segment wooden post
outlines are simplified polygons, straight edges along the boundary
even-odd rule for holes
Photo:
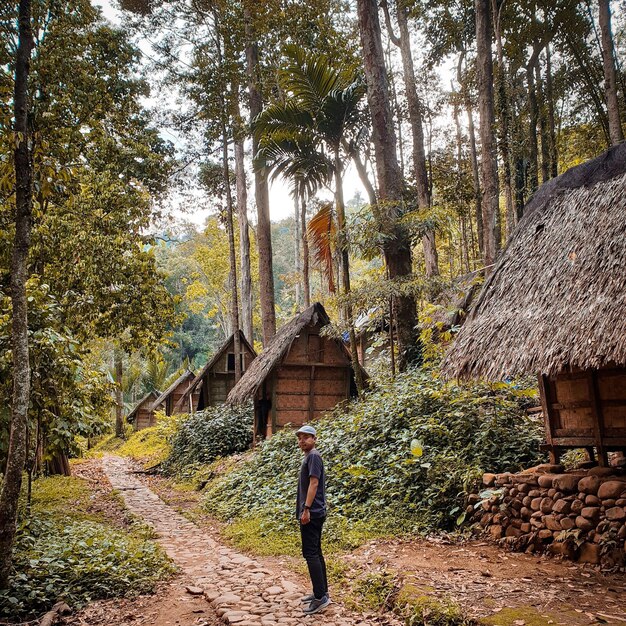
[[[551,404],[551,400],[549,397],[549,381],[547,376],[541,373],[538,378],[542,407],[544,415],[544,425],[545,429],[546,443],[549,449],[549,456],[551,464],[558,464],[560,459],[560,452],[553,444],[553,414]]]
[[[315,365],[311,365],[310,368],[309,391],[309,421],[312,421],[314,414],[314,393],[315,371]]]
[[[589,392],[594,412],[594,436],[597,450],[598,462],[600,466],[604,467],[608,466],[608,460],[607,453],[604,447],[604,423],[602,406],[599,392],[597,370],[590,370],[587,374],[589,388]]]

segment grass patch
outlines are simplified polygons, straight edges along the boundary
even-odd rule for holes
[[[167,428],[157,424],[156,426],[147,428],[134,432],[116,449],[116,453],[122,456],[129,457],[142,462],[146,468],[152,467],[164,461],[168,456],[170,452],[170,447],[167,437]]]
[[[8,588],[0,591],[0,618],[17,621],[31,619],[47,610],[61,598],[74,608],[95,599],[134,595],[151,591],[158,581],[171,575],[174,568],[162,550],[151,539],[152,529],[135,521],[125,528],[120,528],[107,518],[106,513],[93,508],[94,497],[87,482],[77,477],[54,477],[38,479],[33,485],[32,503],[30,515],[26,515],[25,501],[20,503],[20,519],[13,559],[14,573],[10,579]],[[115,492],[97,496],[117,500]]]
[[[464,615],[460,606],[451,599],[444,597],[435,597],[425,594],[423,589],[411,584],[406,584],[400,588],[394,600],[394,612],[404,618],[406,626],[475,626],[476,622]]]
[[[236,517],[223,527],[222,533],[236,548],[259,556],[301,556],[301,541],[298,523],[295,518],[279,523],[273,516],[273,510],[255,511],[253,516]],[[370,540],[387,536],[390,533],[374,530],[365,523],[350,523],[342,517],[335,518],[330,516],[324,525],[323,538],[324,553],[330,555],[338,555],[357,548]]]

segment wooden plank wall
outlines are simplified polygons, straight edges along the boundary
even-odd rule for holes
[[[350,363],[347,357],[334,340],[319,336],[319,328],[314,328],[309,331],[305,330],[296,338],[282,364],[276,371],[273,391],[272,412],[274,428],[279,428],[288,424],[299,425],[320,417],[339,403],[349,397],[350,383]]]
[[[615,450],[626,449],[626,368],[606,368],[599,370],[590,370],[562,373],[554,377],[542,377],[543,383],[542,397],[549,427],[547,435],[548,445],[563,447],[595,447],[602,461],[606,450]]]

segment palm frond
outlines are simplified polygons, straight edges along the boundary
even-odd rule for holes
[[[314,260],[322,270],[328,281],[328,286],[331,293],[335,292],[333,265],[333,253],[332,244],[335,238],[337,230],[332,203],[325,203],[311,219],[307,227],[307,236],[309,243],[314,255]]]
[[[284,104],[280,103],[275,103],[268,106],[256,117],[252,124],[252,131],[257,139],[270,135],[277,132],[302,133],[307,130],[312,131],[314,125],[311,113],[307,110],[302,108],[295,100],[290,100]]]

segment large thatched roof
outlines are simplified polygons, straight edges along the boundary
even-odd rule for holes
[[[208,361],[195,378],[191,385],[180,399],[175,408],[178,410],[189,402],[189,396],[193,393],[203,380],[207,373],[212,370],[215,365],[223,356],[234,342],[234,332],[229,338],[224,341],[212,358]],[[253,347],[246,338],[243,331],[239,330],[241,346],[246,348],[256,358],[256,352]]]
[[[492,379],[527,373],[553,374],[568,367],[596,368],[613,363],[626,365],[626,144],[620,144],[593,160],[573,168],[542,186],[526,206],[525,214],[483,288],[459,335],[446,356],[444,371],[448,376],[459,377],[481,376]]]
[[[302,330],[309,325],[313,326],[318,323],[322,326],[329,324],[330,320],[322,304],[317,302],[282,326],[272,340],[264,350],[252,363],[249,368],[228,395],[227,404],[239,404],[252,397],[270,373],[282,360],[287,353],[293,342]],[[342,341],[337,340],[349,360],[349,354]]]

